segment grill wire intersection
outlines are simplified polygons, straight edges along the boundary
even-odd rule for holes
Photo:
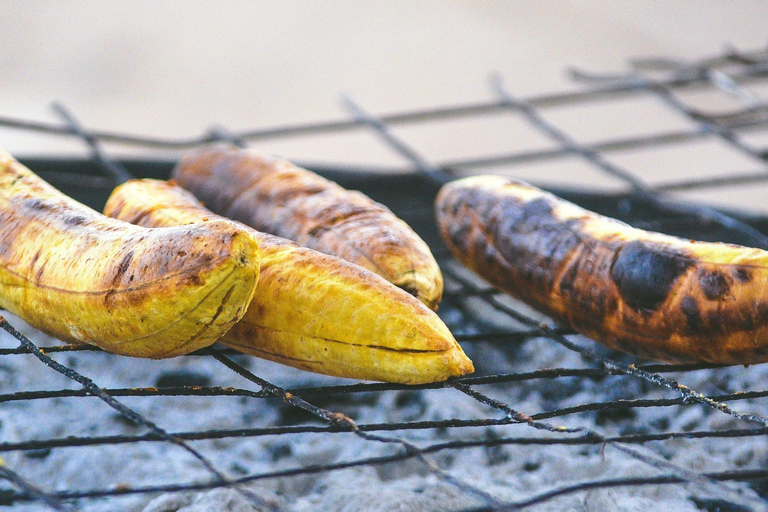
[[[111,142],[151,150],[178,150],[224,139],[242,146],[268,139],[367,130],[409,163],[408,167],[383,169],[329,163],[306,165],[346,186],[361,189],[394,210],[428,241],[446,277],[446,295],[439,313],[478,367],[478,374],[434,384],[417,386],[325,380],[319,385],[281,386],[251,371],[251,359],[216,345],[183,358],[215,362],[217,380],[239,384],[223,386],[179,380],[163,386],[113,387],[99,382],[98,372],[85,357],[100,350],[89,346],[37,344],[35,334],[2,318],[0,326],[7,334],[0,348],[0,367],[11,358],[35,358],[40,375],[57,372],[74,383],[68,387],[0,392],[0,403],[10,406],[37,401],[99,399],[138,430],[134,433],[86,433],[17,440],[0,439],[1,505],[12,507],[37,502],[55,510],[73,510],[125,496],[176,493],[229,487],[259,510],[283,510],[278,502],[262,497],[254,483],[360,468],[414,463],[425,473],[468,499],[461,512],[520,510],[543,505],[555,499],[613,488],[620,494],[654,486],[682,486],[700,510],[768,510],[768,455],[747,467],[691,467],[675,461],[665,444],[731,440],[768,453],[768,390],[724,389],[718,393],[700,391],[685,382],[721,382],[740,372],[766,372],[757,365],[748,369],[701,364],[647,364],[606,349],[551,322],[484,284],[459,265],[440,242],[432,216],[432,198],[441,184],[461,176],[504,165],[513,173],[516,165],[576,157],[598,172],[623,182],[627,190],[616,195],[566,189],[554,191],[577,203],[636,225],[684,236],[726,241],[768,249],[768,217],[679,200],[674,193],[740,184],[768,183],[768,149],[749,142],[743,134],[768,128],[768,102],[749,90],[744,84],[768,80],[768,51],[745,53],[730,49],[718,56],[692,63],[655,59],[634,61],[629,73],[604,75],[572,71],[582,88],[574,92],[519,98],[512,94],[498,75],[491,78],[493,101],[375,116],[349,95],[341,99],[350,119],[234,132],[221,127],[190,140],[153,138],[88,129],[61,103],[53,106],[62,123],[46,123],[0,117],[0,127],[79,138],[90,147],[92,160],[26,159],[31,169],[62,190],[98,208],[114,186],[133,177],[168,177],[171,159],[116,160],[102,148]],[[115,483],[108,487],[51,488],[40,475],[18,472],[6,460],[19,453],[45,461],[53,450],[79,450],[117,446],[129,450],[144,443],[167,443],[169,450],[184,450],[206,477],[153,485]],[[513,498],[488,490],[487,476],[451,471],[450,459],[472,449],[500,455],[498,464],[505,464],[503,449],[516,446],[545,452],[555,446],[600,450],[607,457],[629,458],[648,469],[643,475],[577,477]],[[555,145],[549,148],[433,163],[397,133],[396,127],[451,119],[474,118],[505,111],[513,112]],[[287,438],[309,436],[351,435],[364,444],[380,444],[383,454],[251,472],[246,461],[236,477],[197,445],[203,441]],[[624,97],[650,96],[692,123],[690,128],[584,143],[546,119],[547,108],[617,100]],[[711,138],[755,162],[756,170],[652,185],[606,156],[634,149],[664,147]],[[233,428],[171,431],[152,419],[146,402],[161,397],[230,397],[258,407],[269,407],[288,420],[254,427],[245,419]],[[354,419],[367,404],[388,403],[409,407],[431,392],[440,392],[446,400],[473,400],[485,414],[477,417],[433,417],[416,414],[393,421],[370,423]],[[546,407],[536,412],[517,407],[514,386],[551,387],[555,395],[569,389],[596,389],[601,383],[612,388],[588,402],[573,405],[562,396],[551,397]],[[523,350],[531,344],[547,344],[572,365],[560,367],[533,367],[536,358],[518,363],[525,371],[503,372],[477,358],[488,353],[530,357],[537,349]],[[709,419],[722,414],[721,428],[669,430],[662,422],[645,423],[643,410],[694,409]],[[710,89],[733,98],[741,107],[727,112],[707,112],[688,106],[676,92],[688,88]],[[438,433],[419,439],[419,431]],[[516,426],[532,428],[522,434]]]

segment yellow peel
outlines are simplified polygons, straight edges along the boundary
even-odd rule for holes
[[[323,254],[277,237],[260,233],[239,223],[231,222],[259,240],[261,259],[260,277],[257,292],[245,315],[221,341],[247,353],[295,367],[320,373],[352,378],[412,384],[434,382],[473,372],[472,365],[440,318],[419,300],[375,274],[339,258]],[[202,207],[191,194],[172,184],[155,180],[134,180],[115,189],[105,208],[106,215],[148,226],[169,226],[201,221],[218,222],[221,218]]]
[[[143,228],[108,218],[63,195],[5,153],[0,151],[0,307],[12,312],[39,329],[65,341],[94,344],[108,351],[126,355],[157,358],[179,355],[213,344],[243,315],[254,292],[258,276],[258,243],[254,238],[224,222],[184,226],[166,230]]]

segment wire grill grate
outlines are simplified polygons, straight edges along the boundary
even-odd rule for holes
[[[440,242],[432,218],[431,201],[439,185],[460,174],[483,168],[576,156],[602,174],[624,181],[629,191],[613,195],[561,189],[561,194],[590,208],[638,225],[703,239],[717,239],[768,248],[768,219],[736,210],[727,212],[678,200],[670,192],[768,181],[766,150],[745,141],[741,134],[766,129],[768,105],[743,84],[768,80],[768,52],[746,54],[730,50],[715,58],[691,64],[654,59],[635,62],[631,73],[605,76],[573,72],[586,88],[577,92],[516,99],[497,76],[492,82],[495,101],[382,116],[371,115],[350,96],[343,99],[351,120],[232,132],[220,128],[188,141],[151,138],[86,129],[61,105],[54,106],[64,125],[0,118],[1,127],[79,137],[91,148],[92,161],[28,159],[31,168],[66,192],[98,208],[115,184],[132,177],[168,177],[172,163],[163,159],[117,162],[100,147],[113,141],[146,149],[180,149],[224,139],[244,144],[271,138],[372,129],[385,145],[407,159],[410,166],[381,174],[373,167],[314,164],[309,166],[348,186],[361,189],[392,208],[426,238],[446,275],[446,295],[440,314],[478,365],[479,374],[432,385],[412,386],[372,383],[279,386],[250,370],[250,360],[229,349],[209,348],[184,357],[215,362],[216,376],[229,384],[114,387],[97,383],[98,369],[87,354],[111,357],[90,346],[39,346],[4,320],[0,325],[18,345],[0,349],[0,365],[11,358],[32,357],[80,386],[0,392],[0,403],[10,406],[56,400],[99,399],[143,431],[135,433],[101,433],[66,433],[41,439],[0,440],[0,454],[23,453],[45,459],[52,450],[76,450],[117,446],[129,450],[144,443],[165,443],[187,452],[202,470],[199,477],[163,484],[49,489],[41,475],[13,471],[11,464],[0,464],[0,477],[10,484],[0,492],[0,504],[14,506],[36,501],[56,510],[76,510],[97,499],[231,487],[255,506],[278,511],[279,504],[262,498],[251,483],[415,460],[423,470],[470,500],[464,511],[518,510],[597,489],[683,484],[698,508],[728,507],[732,510],[768,510],[767,468],[729,466],[716,471],[688,467],[665,455],[665,442],[728,439],[764,449],[768,427],[767,390],[749,390],[722,383],[739,373],[761,375],[761,367],[742,369],[712,365],[636,364],[632,358],[603,349],[565,329],[548,325],[545,319],[488,287],[453,260]],[[548,486],[515,501],[488,490],[478,475],[456,473],[440,456],[515,445],[543,451],[557,445],[610,447],[614,456],[631,458],[647,468],[648,474],[580,479]],[[551,148],[433,163],[397,135],[392,126],[478,116],[507,110],[514,112],[556,145]],[[233,477],[193,443],[273,437],[351,435],[364,444],[381,444],[384,454],[250,472]],[[632,95],[651,95],[693,123],[693,129],[664,131],[648,135],[607,139],[586,145],[548,121],[542,113],[548,107],[609,101]],[[606,159],[605,155],[632,149],[672,145],[711,137],[755,161],[758,170],[650,186],[642,177]],[[246,419],[230,429],[169,430],[154,422],[147,402],[163,397],[237,399],[271,408],[283,420],[253,427]],[[459,403],[476,402],[473,416],[439,417],[393,413],[391,422],[354,421],[355,413],[365,418],[365,404],[400,403],[407,410],[409,397],[435,392]],[[676,430],[641,420],[639,410],[659,411],[666,408],[697,409],[729,417],[724,427]],[[553,346],[571,366],[547,368],[529,352],[517,371],[500,372],[482,359],[492,353],[518,356],[533,343]],[[675,91],[693,87],[711,89],[734,98],[744,107],[732,112],[703,112],[683,104]],[[518,409],[519,387],[541,387],[549,396],[539,412]],[[720,382],[724,392],[699,392],[689,382],[705,385]],[[590,401],[573,405],[567,392],[587,391]],[[516,424],[536,430],[510,434]],[[627,431],[614,431],[611,417]],[[417,432],[441,433],[419,438]],[[662,79],[647,78],[650,73],[662,74]],[[505,428],[500,435],[488,427]]]

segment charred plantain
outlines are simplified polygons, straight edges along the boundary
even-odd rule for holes
[[[305,370],[343,377],[413,384],[434,382],[473,372],[472,364],[438,316],[415,298],[373,273],[339,258],[323,254],[278,237],[261,233],[232,220],[232,225],[248,231],[260,241],[261,271],[256,294],[246,314],[221,341],[225,344],[250,354]],[[222,219],[203,207],[190,193],[171,183],[153,180],[134,180],[115,189],[105,208],[106,215],[146,226],[171,226]]]
[[[439,267],[425,242],[404,222],[398,218],[387,208],[359,192],[347,190],[332,182],[286,161],[264,156],[252,151],[223,146],[201,149],[184,157],[174,171],[173,178],[216,213],[242,222],[260,231],[292,240],[303,246],[342,258],[378,274],[417,297],[434,310],[442,297],[443,281]]]
[[[184,354],[212,344],[240,319],[253,295],[258,277],[258,247],[256,239],[224,222],[167,229],[147,229],[108,218],[65,196],[39,178],[5,152],[0,152],[0,307],[17,315],[33,326],[62,340],[94,344],[108,351],[131,356],[161,358]]]
[[[768,360],[768,252],[729,244],[697,242],[636,229],[620,222],[587,211],[526,184],[497,176],[478,176],[446,184],[437,197],[436,208],[441,233],[457,258],[493,285],[526,302],[560,322],[615,349],[662,361],[752,364]]]

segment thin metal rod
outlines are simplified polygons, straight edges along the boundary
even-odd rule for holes
[[[492,75],[491,80],[491,86],[500,100],[506,104],[508,108],[520,112],[527,118],[529,122],[558,143],[567,151],[581,156],[600,167],[604,172],[618,178],[631,186],[635,192],[648,190],[648,186],[641,180],[632,174],[607,161],[597,152],[576,142],[573,138],[547,121],[535,111],[533,107],[525,101],[516,99],[504,88],[503,81],[500,75]]]
[[[505,109],[503,102],[489,101],[387,114],[378,116],[384,123],[391,125],[474,116],[499,112]],[[605,99],[610,99],[629,94],[633,95],[642,92],[636,85],[625,80],[617,80],[613,83],[605,84],[582,91],[529,96],[525,102],[536,108],[560,106]],[[282,137],[340,132],[363,127],[365,123],[358,120],[339,120],[339,121],[292,124],[261,129],[238,131],[236,135],[245,140],[255,140]],[[196,137],[174,139],[158,137],[149,137],[104,130],[91,130],[89,134],[101,142],[116,142],[155,148],[186,149],[219,140],[209,134]],[[67,136],[79,136],[70,127],[35,121],[0,116],[0,126]],[[744,82],[763,79],[768,73],[768,52],[753,52],[754,58],[738,61],[743,65],[738,72],[729,75],[735,80]],[[656,83],[669,87],[699,87],[708,85],[706,76],[689,72],[685,74],[673,75]],[[733,57],[721,55],[702,60],[699,66],[713,67],[735,61]]]
[[[671,92],[669,89],[655,82],[651,82],[638,75],[637,78],[638,86],[647,90],[690,120],[698,124],[701,130],[711,133],[726,141],[729,145],[743,153],[757,159],[762,162],[765,162],[761,152],[746,143],[737,135],[735,131],[708,120],[706,115],[698,112],[693,111],[675,96]]]
[[[359,120],[372,127],[387,144],[398,153],[403,156],[416,166],[417,171],[438,185],[442,185],[452,180],[452,176],[429,162],[401,139],[394,134],[383,121],[372,115],[364,109],[349,95],[343,95],[341,98],[342,105]]]
[[[53,509],[62,512],[76,512],[75,508],[62,502],[61,498],[54,494],[45,492],[29,482],[6,466],[2,460],[0,460],[0,479],[4,479],[10,482],[19,489],[26,495],[33,499],[41,502]]]
[[[689,406],[695,404],[685,397],[656,399],[622,399],[608,402],[588,403],[529,415],[507,414],[505,418],[498,420],[470,420],[455,418],[440,420],[374,424],[357,424],[358,429],[363,432],[463,428],[470,426],[511,425],[587,412],[679,406]],[[0,443],[0,452],[6,452],[143,442],[166,441],[154,433],[139,435],[73,436],[57,439]],[[200,432],[178,432],[171,435],[186,440],[205,440],[235,437],[256,437],[289,434],[328,432],[345,432],[336,426],[296,426],[211,430]],[[574,431],[570,433],[582,432],[596,442],[629,442],[633,443],[674,439],[681,437],[728,437],[752,435],[762,435],[768,432],[768,426],[756,429],[724,431],[705,431],[694,434],[687,432],[674,432],[636,437],[630,436],[606,437],[583,431]],[[768,397],[768,391],[754,391],[710,396],[706,398],[718,402],[722,402]],[[260,391],[249,394],[232,393],[235,396],[246,396],[262,398]],[[548,438],[554,444],[573,444],[564,437],[560,441]],[[554,426],[541,429],[556,432],[567,431]],[[494,400],[483,398],[485,404],[493,406]],[[62,392],[61,396],[80,396],[73,390],[70,395]],[[471,393],[475,391],[466,385],[465,389]],[[124,396],[153,396],[138,394]]]
[[[594,428],[586,427],[569,428],[556,426],[537,420],[530,416],[522,415],[505,404],[480,393],[464,384],[453,383],[453,386],[470,396],[483,403],[503,411],[509,416],[519,421],[526,423],[534,428],[563,433],[580,433],[587,437],[591,437],[601,441],[628,456],[646,464],[658,470],[668,470],[689,484],[695,484],[711,496],[726,496],[737,503],[743,504],[751,510],[768,510],[768,505],[761,501],[757,502],[753,497],[744,494],[741,490],[732,488],[701,474],[668,461],[659,456],[639,447],[631,447],[618,442],[608,442],[608,437]],[[503,506],[497,510],[504,510],[507,506]]]
[[[302,409],[328,422],[330,426],[336,427],[351,432],[364,439],[390,444],[396,444],[402,446],[408,453],[412,453],[431,473],[465,493],[475,496],[492,505],[497,505],[501,503],[492,495],[451,475],[439,467],[435,461],[428,457],[412,443],[400,438],[382,436],[370,434],[362,431],[351,418],[339,412],[334,412],[315,406],[275,385],[257,376],[228,358],[219,354],[212,354],[220,362],[239,375],[261,386],[263,390],[294,406]]]
[[[566,437],[503,437],[471,441],[454,440],[445,444],[445,449],[458,449],[482,446],[489,447],[500,445],[589,445],[611,443],[638,444],[678,439],[738,439],[748,437],[764,436],[768,434],[768,428],[762,428],[694,431],[678,431],[650,434],[630,434],[611,436],[603,438],[590,435]],[[0,443],[0,452],[33,451],[90,446],[129,444],[144,442],[160,442],[165,441],[152,433],[137,435],[71,436],[64,438]],[[172,435],[190,441],[236,438],[250,438],[280,435],[300,435],[313,433],[324,434],[349,434],[331,426],[302,425],[294,426],[212,430],[201,432],[177,432]],[[358,424],[359,429],[364,432],[379,432],[403,430],[418,430],[519,425],[521,423],[509,418],[497,419],[418,421],[400,423]],[[549,413],[541,413],[530,416],[535,419],[550,417]],[[422,448],[425,453],[431,451],[427,448]]]
[[[275,506],[266,502],[249,491],[242,489],[216,468],[206,457],[179,438],[173,436],[157,425],[123,404],[111,396],[102,388],[95,384],[93,380],[84,376],[72,369],[56,361],[42,351],[29,339],[10,325],[4,317],[0,316],[0,327],[16,339],[37,358],[47,366],[61,374],[81,384],[86,391],[100,399],[127,419],[134,423],[142,425],[159,437],[180,447],[186,451],[201,463],[219,482],[223,486],[231,486],[255,504],[262,506],[269,510],[278,511]]]
[[[508,107],[523,114],[535,127],[560,144],[566,149],[579,155],[605,173],[623,180],[631,186],[636,196],[649,201],[659,208],[670,212],[679,213],[694,214],[703,219],[716,222],[722,226],[740,233],[748,237],[754,245],[764,249],[768,249],[768,237],[759,231],[745,223],[705,205],[696,205],[679,202],[672,202],[660,196],[632,174],[607,161],[597,153],[580,144],[574,139],[538,114],[535,109],[523,100],[516,99],[505,89],[501,77],[495,76],[491,84],[493,89],[502,100],[507,101]],[[648,86],[648,82],[642,82],[642,86]]]
[[[545,379],[576,378],[593,378],[622,375],[620,372],[604,368],[553,368],[525,372],[454,378],[453,383],[473,385],[482,385]],[[273,396],[265,391],[253,391],[231,387],[179,386],[159,389],[155,387],[141,388],[109,388],[104,390],[109,394],[116,397],[121,396],[246,396],[252,398],[267,398]],[[444,382],[430,384],[408,385],[385,383],[364,383],[334,386],[295,388],[287,389],[288,393],[302,397],[325,396],[341,394],[364,393],[386,391],[415,391],[429,389],[442,389],[446,387]],[[0,403],[5,402],[54,398],[81,397],[92,397],[86,390],[80,390],[55,390],[23,391],[0,395]],[[659,373],[703,370],[724,367],[723,365],[701,364],[657,364],[653,365],[638,365],[639,369]],[[740,400],[768,396],[768,391],[742,391],[736,394],[717,395],[709,398],[720,401]],[[648,401],[643,403],[662,405],[671,405],[677,402],[660,399],[656,401]],[[216,351],[228,355],[240,355],[235,351]],[[39,347],[43,352],[48,353],[50,347]],[[537,332],[536,336],[541,338],[541,332]],[[562,335],[561,330],[552,330]],[[617,406],[619,402],[611,402]]]
[[[91,151],[92,158],[115,179],[117,184],[121,184],[134,178],[122,165],[112,160],[107,158],[101,148],[97,137],[86,131],[82,125],[66,107],[60,103],[53,103],[52,108],[69,126],[72,132],[76,134],[87,143]]]
[[[235,133],[223,126],[214,126],[208,130],[208,136],[211,140],[211,142],[221,141],[222,142],[228,142],[240,148],[247,148],[247,141],[241,136]]]
[[[237,483],[248,483],[260,480],[288,477],[347,469],[354,467],[380,465],[415,457],[412,453],[398,454],[323,465],[311,465],[300,468],[244,476],[237,479]],[[71,491],[57,492],[56,496],[61,499],[81,499],[167,492],[200,491],[217,487],[215,483],[206,482],[189,484],[176,484],[102,490]],[[607,488],[625,486],[659,485],[684,483],[684,480],[673,475],[663,475],[655,477],[612,478],[583,482],[569,486],[557,492],[557,496],[572,494],[589,489]],[[704,473],[707,477],[720,481],[744,481],[768,478],[768,470],[752,469]],[[30,499],[26,494],[15,494],[8,497],[11,501],[22,501]],[[473,511],[499,511],[498,507],[486,507],[468,509]],[[547,497],[548,493],[543,493],[532,499],[546,501],[556,496]],[[531,503],[524,506],[535,504]]]
[[[583,145],[589,152],[609,153],[626,150],[659,147],[665,145],[678,144],[714,136],[713,134],[699,129],[691,130],[672,130],[651,134],[609,139]],[[563,147],[550,148],[478,157],[440,161],[435,164],[441,169],[473,169],[504,165],[511,166],[572,157],[574,153]],[[730,124],[726,127],[731,130],[764,130],[768,128],[768,118],[757,122],[748,123],[743,122]]]
[[[634,486],[675,484],[684,483],[683,479],[674,475],[662,475],[654,477],[611,478],[580,482],[575,484],[567,485],[546,491],[516,502],[507,503],[498,508],[480,507],[462,510],[457,512],[509,512],[521,510],[550,501],[555,498],[593,489],[604,489]],[[706,476],[718,481],[752,479],[743,477],[765,478],[761,475],[768,476],[768,472],[757,470],[748,470],[743,472],[706,473]],[[711,510],[731,510],[735,512],[743,512],[751,510],[765,510],[765,504],[752,497],[755,508],[745,508],[738,503],[733,503],[723,499],[721,507]]]

